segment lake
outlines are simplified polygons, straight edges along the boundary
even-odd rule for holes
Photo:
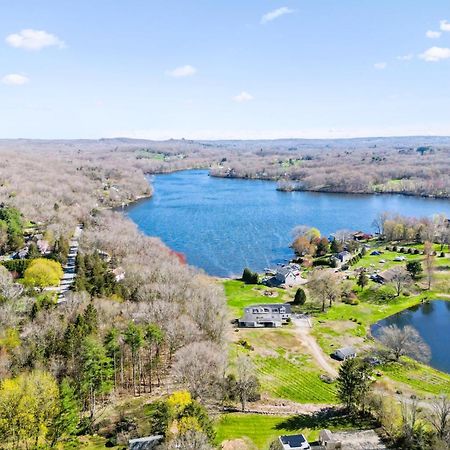
[[[150,177],[155,192],[152,198],[140,201],[125,209],[126,213],[147,235],[160,237],[169,247],[184,254],[190,264],[203,269],[211,275],[226,277],[241,274],[244,267],[259,271],[289,259],[292,255],[289,245],[292,239],[291,231],[296,225],[305,224],[316,227],[326,236],[339,229],[374,231],[371,224],[379,212],[388,211],[410,216],[430,216],[439,212],[450,216],[450,201],[398,195],[361,195],[305,192],[280,192],[276,190],[276,183],[269,181],[215,178],[209,176],[207,170],[192,170]]]
[[[407,325],[411,325],[418,331],[422,338],[429,346],[431,350],[431,355],[430,365],[439,370],[450,373],[450,353],[448,348],[450,340],[450,302],[442,300],[435,300],[407,309],[385,319],[372,326],[371,330],[374,337],[376,337],[381,327],[391,325],[396,325],[402,328]]]

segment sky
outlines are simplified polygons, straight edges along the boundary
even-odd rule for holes
[[[0,138],[97,138],[106,137],[222,139],[326,138],[369,136],[450,135],[450,0],[69,0],[0,0]]]

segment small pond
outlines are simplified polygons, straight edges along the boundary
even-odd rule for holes
[[[431,350],[431,359],[429,364],[435,368],[445,372],[450,373],[450,301],[439,300],[436,300],[420,304],[400,312],[376,323],[371,329],[372,334],[376,339],[381,327],[391,325],[396,325],[401,328],[408,325],[413,326],[419,333],[423,339],[429,346]]]

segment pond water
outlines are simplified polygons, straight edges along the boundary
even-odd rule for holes
[[[372,326],[372,336],[377,337],[381,327],[391,325],[396,325],[401,328],[407,325],[411,325],[418,331],[422,338],[429,346],[431,350],[431,356],[430,365],[437,369],[450,373],[450,353],[449,349],[450,337],[450,302],[442,300],[435,300],[407,309],[385,319]]]
[[[229,179],[210,177],[206,170],[192,170],[151,177],[154,193],[152,198],[143,200],[127,208],[126,213],[146,234],[159,237],[171,248],[184,254],[190,264],[204,269],[208,274],[225,277],[240,274],[245,266],[258,271],[289,259],[292,255],[289,245],[292,239],[291,232],[296,225],[305,224],[317,227],[326,236],[339,229],[373,231],[371,224],[378,213],[388,211],[411,216],[428,216],[438,213],[450,214],[450,201],[397,195],[363,195],[299,192],[277,192],[275,182],[255,180]]]

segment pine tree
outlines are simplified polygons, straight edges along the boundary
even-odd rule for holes
[[[49,431],[49,435],[50,447],[53,448],[59,442],[63,440],[67,440],[76,433],[79,421],[80,414],[79,407],[74,390],[67,379],[63,379],[59,388],[59,401],[58,412],[51,425]]]

